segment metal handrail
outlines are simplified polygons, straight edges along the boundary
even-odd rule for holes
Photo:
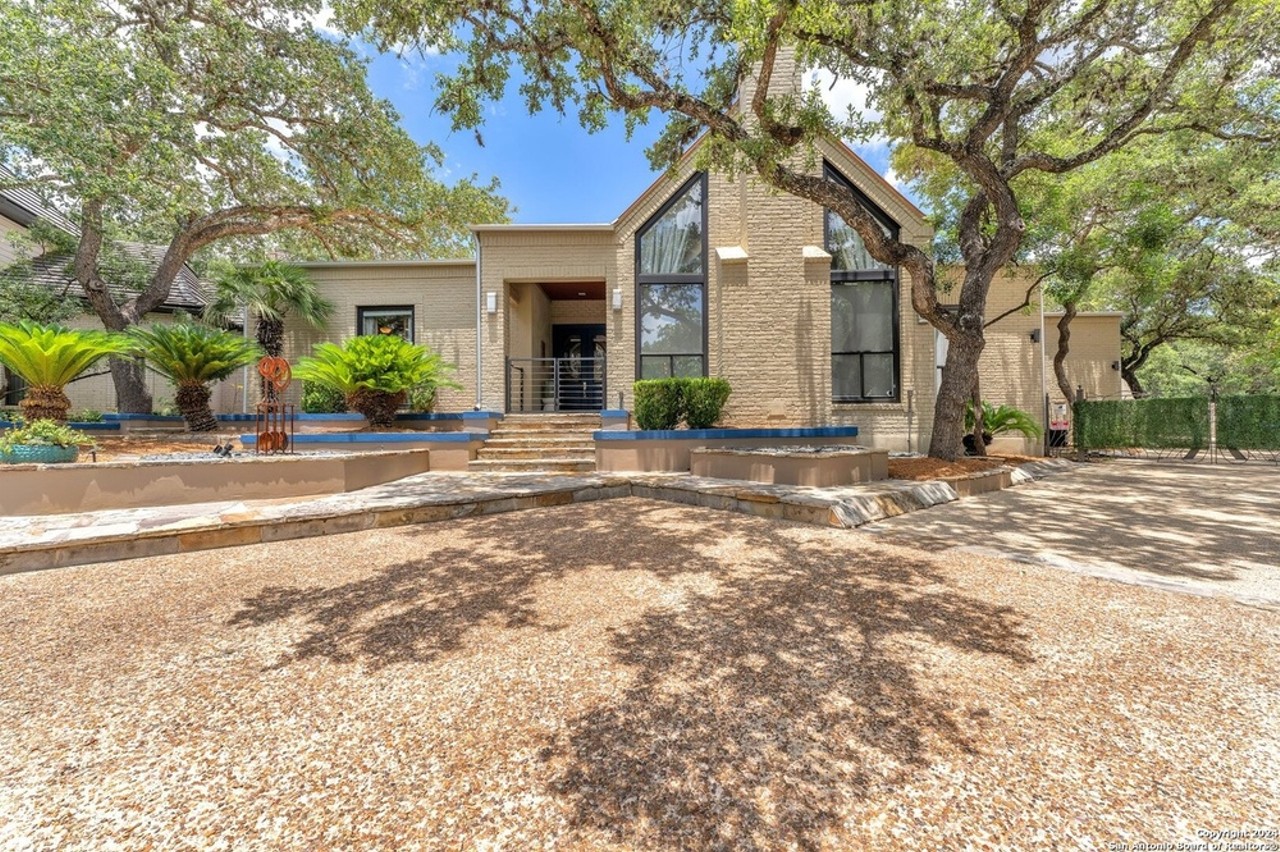
[[[506,399],[508,412],[582,410],[602,410],[605,406],[607,373],[605,356],[589,358],[506,358]]]

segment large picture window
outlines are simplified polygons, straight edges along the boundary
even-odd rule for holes
[[[870,256],[860,235],[835,212],[827,209],[825,217],[825,246],[832,256],[831,275],[831,341],[832,397],[834,402],[893,401],[899,398],[900,352],[898,322],[898,274],[896,268],[879,262]],[[825,177],[850,189],[877,220],[887,235],[897,238],[898,226],[834,168],[825,164]]]
[[[706,374],[706,279],[707,259],[706,236],[705,175],[700,173],[689,180],[638,232],[636,254],[637,300],[637,377],[656,378],[675,376],[702,376]]]
[[[361,335],[394,334],[410,342],[414,341],[414,306],[370,306],[357,308],[357,333]]]

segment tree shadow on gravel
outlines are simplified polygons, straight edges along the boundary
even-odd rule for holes
[[[571,722],[567,733],[548,744],[542,755],[554,777],[552,789],[571,803],[576,822],[627,845],[698,849],[817,848],[827,845],[823,834],[841,823],[850,800],[879,797],[940,756],[972,753],[971,731],[988,723],[985,706],[958,706],[936,680],[955,652],[991,655],[1016,665],[1032,662],[1020,614],[1012,609],[973,599],[946,585],[929,562],[880,554],[839,559],[818,547],[791,549],[781,540],[765,545],[788,553],[762,575],[726,577],[715,594],[698,596],[676,611],[650,611],[614,638],[616,660],[636,673],[634,684],[619,701]]]
[[[428,661],[459,647],[474,626],[498,624],[513,630],[556,630],[538,607],[538,585],[581,569],[644,570],[668,579],[700,575],[679,597],[636,606],[634,618],[612,633],[609,664],[625,670],[630,678],[623,694],[563,723],[539,754],[546,786],[588,840],[603,834],[629,846],[745,849],[824,846],[826,832],[839,827],[850,801],[882,796],[924,766],[973,752],[973,734],[990,723],[987,707],[954,700],[944,681],[959,658],[979,658],[975,664],[1022,665],[1032,661],[1021,612],[964,594],[928,560],[877,547],[855,552],[797,525],[638,500],[622,500],[587,509],[577,506],[457,522],[451,548],[330,588],[270,588],[245,601],[231,623],[248,628],[299,618],[301,635],[285,663],[315,657],[378,668],[395,663]],[[636,545],[641,541],[659,544],[660,560]],[[396,535],[426,535],[428,528],[407,528]]]

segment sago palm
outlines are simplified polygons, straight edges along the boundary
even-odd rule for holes
[[[256,265],[225,270],[217,279],[214,299],[205,310],[205,319],[216,324],[238,319],[246,305],[257,319],[256,334],[258,342],[268,356],[279,357],[283,354],[285,318],[292,313],[313,327],[322,328],[333,313],[335,305],[320,295],[315,283],[302,268],[274,260]]]
[[[102,359],[108,356],[127,353],[132,345],[128,338],[111,332],[92,330],[74,330],[55,324],[45,325],[24,320],[14,324],[0,323],[0,360],[29,384],[27,394],[20,404],[24,416],[28,422],[43,420],[65,421],[70,402],[64,391],[65,386]]]
[[[351,338],[342,346],[329,343],[316,344],[312,356],[302,358],[292,374],[296,377],[333,388],[344,395],[349,408],[364,415],[374,427],[385,427],[393,424],[396,410],[404,403],[410,389],[441,386],[460,387],[447,376],[455,367],[443,361],[440,355],[423,346],[412,344],[396,335],[371,335]]]
[[[191,432],[205,432],[215,430],[217,423],[209,404],[211,393],[210,384],[228,377],[237,370],[256,361],[262,353],[257,345],[239,335],[203,325],[191,323],[176,323],[132,329],[130,334],[152,370],[169,379],[176,387],[175,401]]]

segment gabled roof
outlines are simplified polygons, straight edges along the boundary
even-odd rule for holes
[[[2,184],[17,177],[12,171],[0,164],[0,214],[27,228],[37,219],[42,219],[77,238],[81,234],[77,225],[29,188],[4,188]],[[70,270],[72,257],[65,253],[51,253],[32,259],[34,282],[59,290],[71,298],[86,298],[84,291]],[[209,302],[204,287],[190,266],[185,264],[174,279],[169,295],[161,307],[193,311],[201,310]],[[127,255],[154,268],[160,264],[166,250],[164,246],[131,242],[116,243]],[[126,298],[131,294],[122,286],[108,287],[115,297]]]

